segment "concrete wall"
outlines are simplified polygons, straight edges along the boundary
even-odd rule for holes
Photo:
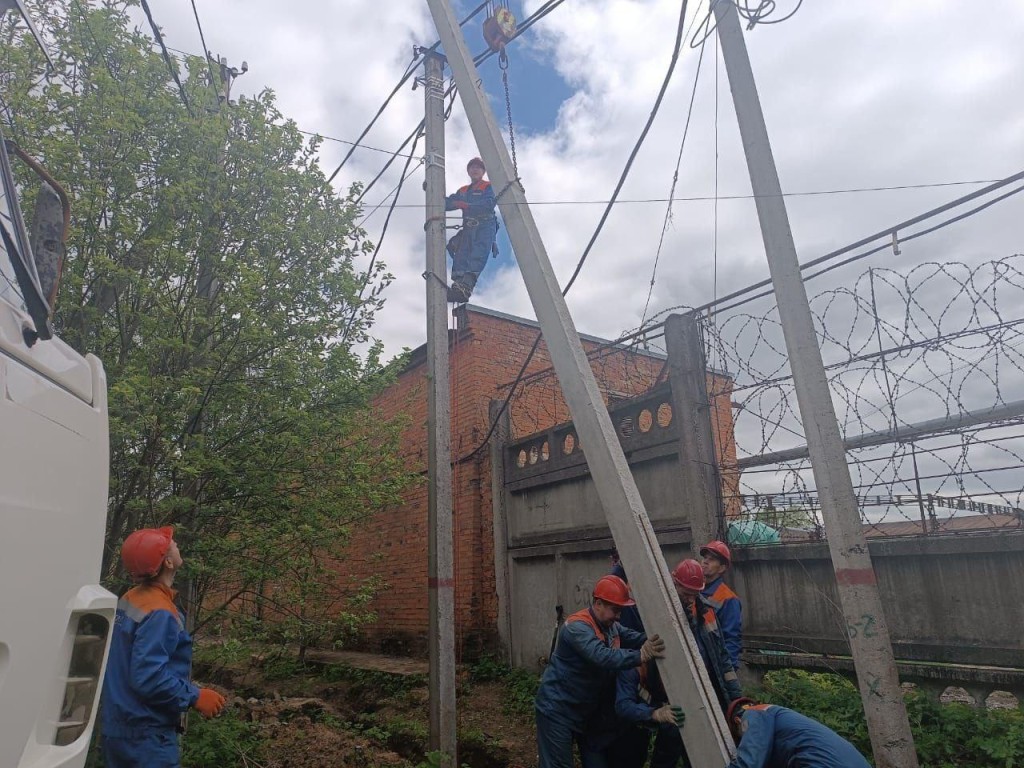
[[[874,539],[870,543],[891,634],[904,679],[949,681],[961,684],[984,679],[1009,690],[1024,690],[1024,532],[999,530],[951,536],[918,536],[895,539]],[[504,601],[511,628],[510,658],[518,666],[538,668],[548,653],[558,604],[566,615],[587,605],[593,583],[610,569],[609,555],[614,546],[584,460],[556,453],[573,426],[564,424],[538,435],[514,441],[506,447],[503,513],[506,518],[509,589]],[[738,549],[736,567],[728,579],[744,601],[745,659],[763,667],[796,666],[852,672],[852,665],[839,657],[849,654],[848,637],[854,632],[872,632],[870,621],[847,627],[840,613],[833,571],[826,543],[802,543]],[[681,495],[673,426],[641,432],[625,430],[620,437],[669,565],[688,555],[690,536],[685,499]],[[647,401],[613,410],[613,424],[644,408],[653,412],[667,394],[655,391]],[[980,665],[1007,668],[981,671]]]
[[[1024,668],[1024,603],[1019,592],[1024,584],[1024,533],[987,532],[967,535],[918,537],[869,542],[897,658],[915,661],[989,665]],[[849,654],[847,634],[872,631],[868,623],[846,628],[836,607],[838,597],[826,544],[792,544],[783,546],[750,548],[737,552],[738,563],[732,578],[734,588],[744,597],[744,624],[747,648],[833,654]]]

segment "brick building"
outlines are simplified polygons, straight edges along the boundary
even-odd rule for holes
[[[476,453],[490,426],[489,408],[492,401],[503,400],[540,330],[535,322],[467,304],[457,312],[458,330],[449,332],[453,457],[456,461],[453,478],[456,645],[461,657],[491,646],[496,638],[498,605],[495,586],[490,454],[487,446]],[[428,535],[426,351],[425,345],[414,351],[397,381],[375,404],[383,414],[406,412],[410,421],[401,440],[409,468],[423,478],[406,492],[403,505],[381,513],[356,529],[344,554],[344,577],[354,584],[376,575],[387,584],[372,603],[379,619],[363,631],[363,645],[369,649],[395,653],[424,653],[427,629],[427,547]],[[542,342],[510,407],[512,437],[527,435],[570,419],[546,347]],[[612,347],[592,355],[592,366],[607,405],[640,395],[666,376],[665,355],[636,348]],[[603,344],[604,340],[583,336],[584,347],[589,352]]]

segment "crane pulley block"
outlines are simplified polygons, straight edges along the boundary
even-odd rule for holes
[[[516,35],[517,21],[515,16],[507,6],[502,6],[497,8],[493,14],[486,19],[483,25],[483,36],[490,49],[496,52],[500,52],[504,50],[506,44]]]

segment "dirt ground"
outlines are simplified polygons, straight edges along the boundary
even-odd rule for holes
[[[241,756],[239,764],[249,768],[370,768],[389,766],[408,768],[424,763],[428,745],[428,699],[425,662],[346,652],[311,652],[306,670],[291,664],[270,663],[254,654],[246,663],[197,663],[196,678],[223,691],[240,719],[254,723],[261,744],[252,754]],[[472,768],[537,768],[533,718],[522,696],[512,703],[506,680],[473,681],[468,669],[460,669],[458,683],[459,763]]]

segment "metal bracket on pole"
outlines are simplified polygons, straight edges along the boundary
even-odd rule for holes
[[[734,751],[732,739],[691,633],[660,548],[588,360],[583,349],[522,189],[515,183],[515,169],[448,0],[427,0],[476,142],[495,188],[506,190],[498,204],[557,375],[581,441],[585,445],[588,466],[618,550],[630,575],[630,584],[643,612],[647,632],[660,635],[667,642],[666,660],[658,666],[670,701],[685,708],[688,723],[681,733],[690,757],[698,765],[722,766],[729,762]]]

